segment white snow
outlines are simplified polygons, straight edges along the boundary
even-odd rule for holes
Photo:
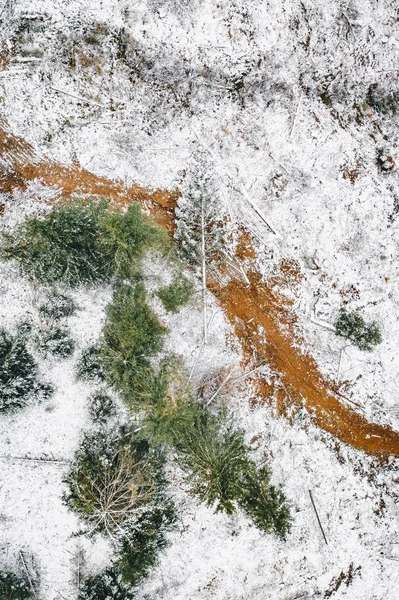
[[[398,93],[399,23],[397,7],[392,1],[311,2],[211,0],[152,0],[129,3],[124,0],[17,0],[2,7],[2,37],[10,39],[22,15],[45,15],[45,25],[19,47],[39,49],[39,59],[27,62],[18,50],[8,71],[0,72],[1,114],[7,118],[12,131],[31,142],[38,153],[68,164],[74,159],[94,173],[149,187],[182,187],[191,174],[184,172],[197,148],[206,149],[220,188],[221,209],[251,228],[261,242],[256,263],[267,277],[283,258],[296,258],[305,277],[291,294],[304,347],[314,356],[321,371],[335,379],[343,347],[340,379],[368,419],[399,428],[398,385],[399,290],[398,255],[398,115],[377,113],[365,105],[368,87],[376,82],[390,93]],[[282,484],[293,506],[294,525],[287,543],[260,534],[240,515],[230,518],[215,514],[179,491],[181,522],[157,568],[140,590],[142,599],[260,599],[293,600],[322,598],[342,571],[361,566],[348,587],[343,581],[332,598],[383,600],[398,596],[398,465],[382,467],[315,428],[300,412],[291,424],[264,408],[249,412],[250,383],[232,399],[231,408],[251,439],[258,435],[258,459],[266,455],[275,481]],[[62,478],[66,465],[19,461],[14,457],[51,456],[69,461],[87,424],[86,401],[91,387],[75,383],[72,360],[42,363],[41,370],[58,388],[53,399],[10,416],[1,416],[0,562],[9,567],[21,547],[34,555],[40,569],[42,599],[76,598],[71,560],[80,539],[70,537],[79,524],[62,504]],[[166,348],[182,354],[190,371],[198,355],[195,378],[220,365],[230,368],[239,361],[238,350],[229,344],[230,330],[214,300],[209,297],[209,314],[215,313],[208,347],[201,351],[201,304],[176,316],[166,316],[156,298],[151,301],[171,331]],[[384,341],[371,353],[361,352],[313,321],[332,324],[343,301],[380,325]],[[11,265],[0,266],[0,325],[12,329],[22,316],[33,311],[39,291],[28,285]],[[79,350],[99,336],[110,291],[87,290],[76,297],[79,313],[68,320]],[[34,181],[25,192],[7,196],[2,226],[10,227],[42,206],[51,191]],[[109,37],[90,49],[83,40],[88,24],[107,24],[112,32],[124,28],[137,55],[128,64],[116,59]],[[74,38],[76,51],[99,57],[97,62],[74,69],[61,53]],[[107,563],[98,541],[85,552],[95,570]],[[330,543],[324,543],[308,496],[311,488]],[[380,151],[394,160],[394,170],[384,173],[376,162]],[[331,107],[322,102],[320,88],[330,82]],[[64,94],[54,88],[106,105],[104,109]],[[277,234],[270,232],[250,204],[261,210]],[[244,91],[230,92],[242,75]],[[354,183],[343,174],[355,170]],[[357,123],[355,105],[363,112]]]

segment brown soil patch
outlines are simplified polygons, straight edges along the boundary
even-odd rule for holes
[[[289,303],[279,289],[279,284],[296,284],[300,279],[299,266],[294,262],[282,263],[280,276],[263,283],[259,274],[251,268],[251,263],[254,253],[250,235],[245,231],[238,246],[238,255],[247,271],[249,284],[241,280],[236,271],[220,269],[220,276],[209,282],[209,289],[216,296],[235,330],[248,360],[254,357],[270,365],[278,377],[281,391],[275,394],[277,408],[281,414],[286,414],[289,405],[305,406],[317,425],[352,446],[367,453],[386,457],[391,455],[399,456],[399,434],[388,427],[370,423],[363,417],[339,401],[339,391],[334,383],[324,379],[311,356],[300,351],[294,329],[295,317],[289,309]],[[135,185],[126,189],[122,182],[112,181],[89,172],[78,165],[64,166],[48,160],[37,158],[31,145],[21,138],[10,133],[5,122],[0,120],[0,191],[9,192],[13,189],[27,187],[27,182],[38,179],[45,185],[54,187],[54,195],[72,196],[80,193],[109,196],[116,204],[123,206],[137,200],[146,210],[150,211],[156,221],[170,232],[174,229],[174,212],[179,192],[150,191]],[[258,393],[266,399],[273,393],[273,388],[260,380]]]
[[[241,227],[240,230],[240,235],[236,249],[236,254],[237,258],[243,260],[247,258],[254,259],[255,257],[255,251],[252,239],[248,231]]]
[[[279,277],[282,277],[287,284],[288,285],[295,284],[299,283],[302,278],[302,276],[299,263],[292,259],[285,259],[280,264],[280,270]]]

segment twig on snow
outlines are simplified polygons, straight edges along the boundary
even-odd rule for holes
[[[20,550],[19,552],[19,555],[23,566],[26,573],[27,578],[33,594],[36,599],[37,597],[37,595],[33,585],[32,580],[30,576],[29,571],[26,564],[23,554]]]
[[[300,107],[302,102],[303,95],[303,91],[302,89],[301,94],[298,103],[294,119],[291,130],[290,135],[290,139],[292,139],[297,119],[299,112]]]
[[[204,339],[204,344],[207,344],[207,314],[206,293],[207,289],[206,284],[206,265],[205,242],[205,235],[204,204],[204,198],[202,195],[201,214],[201,236],[202,258],[202,275],[203,297],[203,317]]]
[[[320,528],[326,545],[328,545],[327,539],[320,520],[318,512],[315,505],[311,490],[309,490],[309,493],[312,505],[314,509],[318,522]]]
[[[236,364],[219,387],[211,397],[206,404],[206,406],[209,406],[230,378],[233,373],[237,367],[236,368]]]
[[[269,156],[278,164],[282,167],[281,168],[285,170],[288,175],[292,175],[291,174],[285,166],[273,155],[269,152]]]
[[[228,264],[244,278],[245,282],[250,286],[250,282],[243,268],[240,263],[236,258],[231,256],[231,254],[227,251],[223,249],[222,248],[222,253],[225,255],[228,260]]]
[[[337,377],[337,382],[339,382],[340,378],[341,370],[342,360],[343,354],[345,347],[343,347],[340,352],[340,356],[338,368]]]
[[[194,309],[194,305],[190,306],[181,312],[172,322],[169,326],[170,328],[178,322],[183,316],[189,312]]]
[[[260,209],[258,209],[251,199],[246,189],[243,184],[240,184],[240,187],[243,194],[248,203],[249,203],[256,213],[266,225],[271,232],[275,235],[277,235],[277,234],[273,227],[270,225]]]
[[[204,346],[204,340],[203,340],[200,346],[195,360],[192,368],[189,375],[188,381],[190,381],[194,372],[196,366],[200,355]],[[207,325],[207,327],[208,331],[213,321],[213,319],[217,311],[214,311]]]
[[[88,104],[107,109],[109,110],[109,108],[105,105],[85,98],[71,93],[52,86],[49,88],[59,93],[61,93],[74,98],[82,101]]]
[[[234,379],[234,383],[235,382],[247,377],[252,374],[259,370],[260,368],[264,367],[266,363],[263,363],[250,371],[245,373]]]
[[[309,320],[314,324],[319,326],[330,331],[335,331],[335,328],[327,323],[324,323],[312,318]]]
[[[40,458],[20,457],[16,456],[0,455],[0,459],[26,461],[40,463],[47,463],[64,464],[68,464],[71,462],[63,459],[57,460],[59,459],[44,458]]]

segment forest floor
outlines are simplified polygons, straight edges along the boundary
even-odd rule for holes
[[[25,218],[42,216],[54,204],[79,195],[106,196],[122,208],[136,201],[173,237],[176,225],[194,224],[190,203],[199,184],[214,202],[216,214],[225,217],[226,243],[207,268],[208,345],[204,344],[202,288],[190,270],[186,274],[196,289],[190,302],[174,315],[166,312],[156,292],[175,278],[167,263],[156,254],[144,257],[147,300],[167,332],[164,351],[179,356],[201,398],[203,381],[231,377],[218,397],[236,427],[241,427],[255,463],[271,468],[273,484],[284,489],[293,519],[291,532],[285,542],[256,530],[240,510],[231,516],[219,514],[188,494],[171,459],[168,469],[179,520],[148,579],[134,592],[139,600],[295,600],[383,600],[396,597],[399,584],[399,403],[399,294],[399,140],[399,23],[396,4],[390,0],[341,3],[239,0],[139,0],[133,3],[122,0],[12,0],[0,8],[0,228],[11,233]],[[45,358],[32,349],[42,379],[55,387],[52,398],[0,417],[0,570],[21,571],[20,552],[32,559],[40,600],[77,600],[76,559],[82,555],[86,562],[82,576],[100,573],[111,563],[111,549],[103,538],[78,536],[82,523],[63,501],[65,477],[84,435],[93,425],[90,415],[91,397],[99,385],[76,380],[75,367],[82,352],[100,341],[112,295],[112,286],[81,286],[71,292],[62,288],[55,291],[70,294],[78,310],[66,321],[76,348],[70,359]],[[12,334],[26,319],[41,326],[40,307],[52,290],[28,280],[15,264],[0,262],[0,327]],[[368,353],[336,335],[334,325],[343,308],[378,326],[383,340]],[[313,497],[328,543],[323,538],[309,493]]]

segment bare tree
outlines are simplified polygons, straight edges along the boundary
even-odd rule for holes
[[[112,460],[99,463],[96,474],[86,469],[84,464],[72,472],[69,481],[72,499],[74,505],[90,524],[91,528],[90,533],[105,530],[112,539],[113,531],[118,528],[121,522],[128,517],[134,515],[139,507],[151,499],[155,486],[154,480],[145,475],[143,462],[134,455],[131,450],[122,448],[115,453]]]
[[[209,265],[221,256],[220,251],[223,245],[225,222],[220,210],[219,193],[213,174],[212,168],[204,152],[198,152],[193,161],[193,167],[189,169],[186,182],[182,185],[183,195],[176,213],[178,218],[176,235],[181,256],[201,273],[203,302],[203,321],[204,341],[206,345],[208,335],[206,294]]]

